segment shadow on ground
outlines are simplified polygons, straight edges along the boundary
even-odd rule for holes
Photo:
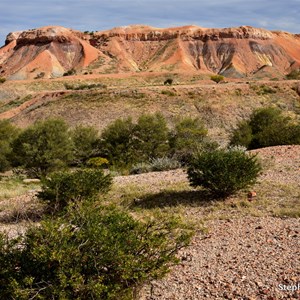
[[[192,191],[165,191],[154,194],[149,195],[139,198],[134,199],[130,206],[132,208],[136,208],[136,207],[148,209],[155,208],[173,207],[180,205],[191,206],[196,207],[194,206],[208,207],[213,205],[216,201],[216,199],[212,197],[213,196],[206,191],[202,190],[196,190]]]

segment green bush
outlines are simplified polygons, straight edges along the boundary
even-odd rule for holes
[[[0,84],[5,82],[6,80],[6,78],[2,77],[0,77]]]
[[[42,181],[42,191],[38,195],[39,198],[47,202],[52,211],[57,212],[64,209],[69,203],[76,201],[81,201],[84,199],[95,197],[101,193],[104,193],[108,191],[112,183],[111,175],[104,175],[103,170],[91,169],[80,169],[73,172],[57,172],[50,175]]]
[[[174,130],[170,136],[170,144],[172,155],[176,157],[180,162],[186,163],[191,157],[195,151],[202,147],[202,145],[204,142],[208,132],[202,121],[198,118],[185,117],[176,122]]]
[[[162,89],[161,94],[169,96],[176,96],[176,93],[173,91],[167,90],[163,90]]]
[[[225,77],[224,79],[224,76],[220,75],[213,75],[209,77],[211,78],[210,79],[215,82],[218,83],[222,81],[224,81]]]
[[[79,125],[74,128],[71,133],[71,137],[73,142],[73,164],[76,165],[82,165],[87,160],[91,157],[95,155],[97,150],[97,144],[99,141],[99,134],[97,130],[93,127],[91,126],[87,126]]]
[[[191,185],[195,187],[200,186],[206,189],[214,196],[218,198],[225,198],[237,192],[238,191],[254,184],[261,170],[260,164],[255,156],[249,155],[243,151],[235,149],[226,150],[224,149],[212,150],[214,151],[203,152],[196,155],[193,160],[189,163],[187,173]]]
[[[68,76],[75,75],[76,74],[76,70],[75,69],[71,69],[67,71],[62,75],[64,76]]]
[[[168,135],[168,129],[164,117],[159,114],[154,115],[144,115],[140,116],[136,124],[133,123],[131,118],[125,119],[118,119],[110,125],[102,132],[99,148],[100,155],[106,158],[114,165],[120,167],[129,167],[134,164],[147,161],[151,158],[161,157],[167,154],[169,150]]]
[[[160,278],[168,272],[170,266],[179,262],[175,256],[179,249],[188,245],[191,234],[187,231],[180,228],[178,221],[173,219],[167,222],[141,222],[134,219],[129,214],[114,207],[100,207],[90,203],[84,203],[80,206],[69,210],[67,216],[50,221],[43,221],[40,226],[31,228],[25,235],[17,240],[0,237],[0,298],[25,300],[32,299],[100,299],[120,299],[127,300],[137,298],[137,292],[142,284],[151,280]]]
[[[294,121],[289,117],[285,116],[280,109],[270,107],[258,109],[253,112],[248,120],[240,122],[235,130],[231,133],[230,144],[233,145],[243,145],[249,149],[253,149],[270,146],[296,144],[300,144],[300,126],[299,122]]]
[[[3,172],[9,169],[11,165],[9,159],[10,161],[10,156],[12,152],[12,148],[11,145],[12,141],[16,138],[19,133],[19,129],[13,125],[7,120],[0,120],[0,172]]]
[[[90,158],[86,163],[87,166],[91,168],[104,168],[108,166],[109,165],[109,161],[105,158],[99,157],[92,157],[94,158]]]
[[[164,156],[168,153],[169,149],[168,134],[169,132],[165,118],[159,113],[154,115],[146,114],[140,116],[137,123],[134,128],[134,139],[133,144],[135,153],[137,156],[135,161],[147,161],[152,158],[155,158]]]
[[[180,168],[181,166],[180,162],[173,158],[165,157],[159,157],[161,158],[157,158],[151,159],[149,163],[140,163],[133,165],[133,166],[130,171],[130,174],[138,174],[150,172],[159,171],[166,171]]]
[[[39,178],[45,176],[50,172],[64,168],[69,163],[72,161],[72,149],[73,147],[69,132],[69,129],[66,123],[60,119],[50,119],[43,121],[39,121],[24,130],[12,143],[12,155],[11,160],[14,166],[23,166],[31,176],[34,176]]]
[[[135,126],[130,117],[126,119],[118,119],[111,124],[106,127],[102,133],[99,148],[100,155],[106,158],[114,165],[121,167],[125,167],[135,162],[135,158],[136,156],[133,144],[134,142],[134,128]]]

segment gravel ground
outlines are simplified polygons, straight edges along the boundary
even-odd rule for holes
[[[300,219],[284,219],[269,217],[248,217],[246,218],[235,218],[231,220],[213,220],[207,223],[209,234],[205,236],[200,233],[195,236],[190,246],[179,254],[181,264],[173,268],[165,279],[152,282],[142,290],[140,300],[190,300],[213,299],[269,300],[286,299],[300,299]],[[261,177],[260,181],[266,180],[270,182],[284,184],[292,184],[299,188],[300,196],[300,146],[280,146],[251,151],[258,154],[267,165],[267,169]],[[284,289],[293,289],[297,287],[297,291],[283,290]],[[177,178],[183,175],[178,173]]]
[[[279,284],[293,286],[300,282],[300,220],[296,219],[260,218],[235,219],[231,221],[216,220],[209,223],[210,232],[207,236],[196,235],[189,247],[180,253],[181,264],[173,268],[165,279],[153,282],[143,290],[140,300],[154,300],[158,299],[173,300],[220,299],[243,299],[247,300],[262,299],[270,300],[281,299],[300,299],[300,286],[298,292],[281,291]]]

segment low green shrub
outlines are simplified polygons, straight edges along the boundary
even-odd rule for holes
[[[204,152],[197,154],[192,161],[189,162],[187,173],[191,186],[195,187],[200,186],[206,189],[214,196],[218,198],[225,198],[237,192],[238,191],[254,184],[261,170],[261,166],[255,155],[250,155],[238,149],[218,149],[212,151]]]
[[[261,85],[257,91],[258,96],[259,95],[274,94],[277,92],[275,89],[269,86],[265,85]]]
[[[94,84],[96,83],[92,84],[84,84],[74,85],[66,83],[64,85],[67,90],[86,90],[100,88],[106,88],[108,87],[104,84]]]
[[[67,71],[62,75],[64,76],[68,76],[75,75],[76,74],[76,70],[75,69],[71,69]]]
[[[141,162],[143,163],[138,163],[133,165],[130,170],[130,174],[138,174],[147,173],[152,171],[151,165],[149,163]]]
[[[284,115],[280,109],[271,107],[256,109],[250,116],[249,120],[244,120],[239,123],[236,129],[232,131],[230,139],[230,145],[242,145],[250,149],[254,149],[264,147],[280,145],[300,144],[300,126],[299,122],[293,120],[289,117]]]
[[[210,79],[215,82],[218,83],[222,81],[224,81],[225,77],[221,75],[213,75],[209,77],[211,78]]]
[[[4,77],[0,77],[0,84],[5,82],[6,80],[6,78]]]
[[[173,158],[165,157],[161,157],[159,158],[155,158],[151,159],[148,163],[140,163],[133,165],[133,166],[130,171],[130,174],[138,174],[150,172],[161,171],[166,171],[180,168],[181,166],[180,162]]]
[[[170,139],[170,145],[172,156],[176,157],[180,162],[185,163],[190,159],[194,152],[200,148],[204,142],[206,136],[208,132],[202,120],[198,118],[185,117],[178,120],[175,124],[175,128],[170,134],[169,141]]]
[[[86,163],[87,166],[91,168],[103,168],[108,167],[109,163],[109,162],[106,158],[98,157],[92,157],[94,158],[90,158]]]
[[[150,160],[151,171],[166,171],[180,168],[181,166],[181,164],[175,159],[167,157],[163,157],[159,158],[155,158]]]
[[[98,169],[79,169],[73,172],[57,172],[50,175],[42,181],[42,191],[38,193],[38,198],[47,202],[51,211],[56,212],[63,210],[66,206],[72,202],[94,197],[100,194],[108,191],[112,183],[111,175],[104,175],[103,171]]]
[[[161,94],[169,96],[176,96],[176,93],[173,91],[167,90],[163,90],[162,89]]]
[[[175,255],[182,248],[188,245],[191,235],[190,231],[183,229],[177,220],[173,219],[165,222],[160,220],[159,222],[151,221],[142,222],[136,220],[128,213],[111,206],[102,207],[88,202],[68,210],[68,214],[63,218],[41,222],[40,226],[31,228],[22,238],[10,240],[0,235],[0,298],[25,300],[32,299],[91,299],[122,300],[137,299],[138,291],[142,284],[151,280],[160,278],[168,272],[170,267],[179,262]]]

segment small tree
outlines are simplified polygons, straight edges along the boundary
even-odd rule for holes
[[[101,140],[99,145],[99,149],[100,155],[108,159],[110,163],[120,166],[124,167],[134,163],[136,155],[133,145],[133,139],[134,125],[131,118],[125,119],[118,119],[104,129],[101,136]]]
[[[217,83],[222,82],[220,81],[224,81],[224,76],[220,75],[212,75],[210,78],[211,80]]]
[[[32,175],[38,177],[46,176],[50,172],[63,168],[72,160],[72,141],[70,137],[67,124],[62,119],[49,119],[45,121],[40,121],[31,126],[26,129],[13,141],[12,146],[13,153],[12,156],[12,162],[18,166],[22,166]]]
[[[207,135],[207,130],[202,121],[198,118],[185,117],[176,122],[174,130],[170,137],[170,145],[172,150],[172,154],[180,160],[181,162],[186,163],[191,157],[196,150],[199,149],[204,142],[204,140]]]
[[[71,137],[72,135],[73,145],[73,164],[77,165],[81,165],[87,160],[93,156],[97,153],[97,144],[99,141],[99,137],[98,132],[94,127],[90,126],[77,125],[75,128],[72,132]]]
[[[168,129],[166,121],[164,117],[160,114],[150,115],[151,114],[146,114],[139,117],[138,121],[134,128],[134,141],[133,145],[136,155],[137,155],[136,160],[138,162],[147,161],[152,158],[162,157],[166,155],[169,149],[168,136]]]
[[[189,164],[188,169],[188,177],[191,185],[196,187],[201,186],[205,188],[211,192],[211,194],[218,198],[225,198],[237,192],[238,191],[254,184],[261,170],[261,166],[256,157],[257,156],[249,155],[242,151],[233,149],[229,150],[219,149],[214,151],[198,153]]]
[[[10,167],[10,157],[12,150],[11,145],[12,141],[16,138],[19,133],[19,129],[13,125],[7,120],[0,120],[0,172],[7,171]]]

